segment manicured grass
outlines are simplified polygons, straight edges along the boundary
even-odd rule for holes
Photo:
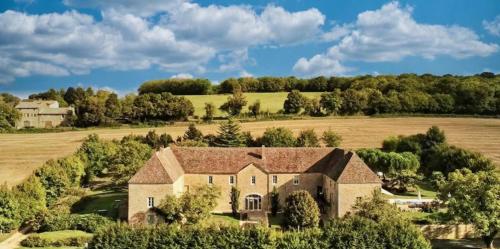
[[[221,214],[211,214],[211,218],[210,216],[205,222],[205,224],[211,224],[230,225],[239,225],[239,219],[234,217],[233,217],[231,213],[223,213]]]
[[[283,108],[283,104],[289,92],[278,92],[274,93],[243,93],[249,105],[253,103],[257,100],[260,100],[261,104],[261,111],[268,111],[272,113],[276,113]],[[184,95],[192,102],[195,109],[195,115],[202,116],[206,113],[204,109],[206,103],[212,103],[218,108],[224,103],[231,94],[219,94],[215,95]],[[303,92],[302,94],[310,98],[319,97],[323,92]],[[218,110],[216,117],[223,114]],[[248,111],[247,107],[245,107],[244,112]]]
[[[372,118],[360,116],[344,118],[330,117],[298,120],[263,121],[242,123],[242,131],[249,131],[255,136],[260,136],[266,128],[283,126],[290,128],[296,135],[301,129],[314,128],[318,135],[330,127],[344,138],[341,147],[348,149],[380,147],[383,140],[389,136],[406,135],[423,133],[433,125],[437,125],[446,132],[448,143],[483,153],[499,165],[500,162],[500,119],[468,118],[397,117],[391,118]],[[0,176],[9,176],[0,178],[0,184],[6,182],[10,185],[18,183],[27,177],[47,160],[69,155],[79,147],[83,139],[94,132],[104,139],[118,139],[130,134],[145,134],[150,130],[155,130],[159,133],[168,133],[175,138],[185,132],[188,124],[184,123],[179,125],[150,128],[99,128],[86,130],[55,133],[31,134],[0,134]],[[200,124],[196,126],[205,134],[215,134],[217,130],[217,124]]]
[[[83,231],[75,230],[60,230],[62,231],[45,232],[37,234],[41,237],[41,238],[49,240],[57,240],[70,238],[75,237],[90,237],[94,236],[90,233],[88,233]]]
[[[114,190],[112,191],[100,191],[94,192],[82,198],[79,202],[75,203],[72,207],[72,212],[81,214],[85,214],[94,213],[99,214],[113,218],[118,218],[118,209],[119,205],[123,203],[127,198],[127,192],[124,190]]]
[[[436,198],[437,192],[431,186],[428,182],[419,182],[415,185],[418,187],[410,189],[411,190],[405,193],[399,194],[398,194],[391,198],[396,198],[409,199],[418,198],[418,191],[420,191],[422,199],[423,198]]]

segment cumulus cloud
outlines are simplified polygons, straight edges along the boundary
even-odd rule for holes
[[[497,15],[492,21],[488,21],[484,20],[483,21],[482,23],[484,28],[491,34],[496,36],[500,36],[500,15]]]
[[[391,2],[374,11],[366,11],[359,14],[356,21],[340,40],[337,44],[329,48],[327,52],[314,56],[310,59],[300,58],[293,67],[296,72],[307,75],[315,75],[327,73],[334,74],[343,74],[346,68],[341,64],[347,61],[386,62],[398,61],[411,56],[433,59],[438,56],[448,56],[460,59],[475,56],[487,56],[497,51],[499,47],[495,44],[490,44],[480,41],[478,35],[468,28],[457,26],[447,26],[418,23],[412,18],[412,8],[400,6],[398,2]]]
[[[181,73],[173,75],[170,77],[173,79],[190,79],[194,78],[194,76],[188,73]]]
[[[254,61],[248,55],[248,48],[260,45],[287,45],[303,42],[320,33],[325,18],[316,8],[290,13],[281,7],[270,5],[259,13],[249,6],[224,6],[212,5],[205,7],[183,0],[157,1],[140,1],[120,0],[101,1],[65,0],[66,5],[77,8],[97,8],[101,10],[101,20],[74,10],[62,13],[32,14],[9,10],[0,14],[0,66],[0,83],[10,82],[18,78],[37,74],[56,75],[86,74],[97,68],[117,70],[136,70],[154,67],[170,72],[206,72],[206,64],[216,58],[219,64],[215,70],[226,72],[233,71],[238,72],[244,70],[243,66]]]
[[[162,19],[163,24],[171,29],[182,39],[199,41],[203,41],[213,47],[221,49],[239,49],[250,46],[264,44],[291,44],[313,39],[315,35],[321,31],[320,27],[323,25],[325,17],[316,9],[294,12],[289,12],[280,7],[272,5],[266,6],[259,16],[250,6],[224,6],[212,5],[203,7],[195,3],[183,3],[179,8],[171,12]]]
[[[119,12],[124,13],[128,13],[144,17],[154,15],[158,13],[170,11],[170,10],[174,9],[182,3],[188,0],[143,0],[139,1],[135,0],[104,0],[106,1],[98,0],[63,0],[64,4],[70,7],[79,8],[95,8],[103,10],[108,10],[112,9]]]

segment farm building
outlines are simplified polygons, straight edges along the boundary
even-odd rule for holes
[[[74,109],[71,107],[65,107],[63,108],[59,107],[59,103],[56,101],[30,100],[26,100],[21,102],[15,107],[21,114],[21,118],[17,121],[16,126],[17,129],[34,127],[32,128],[51,128],[59,126],[66,117],[67,115],[71,115],[74,113]]]
[[[330,217],[340,217],[351,211],[352,206],[358,198],[370,195],[376,189],[381,189],[381,181],[355,153],[336,148],[272,148],[266,147],[238,148],[192,147],[180,147],[174,146],[156,151],[151,158],[129,181],[128,219],[130,223],[139,223],[143,222],[154,223],[158,218],[153,210],[167,194],[177,196],[194,187],[206,184],[218,186],[221,190],[221,194],[214,212],[231,212],[230,193],[232,185],[240,190],[240,202],[241,212],[266,212],[270,210],[270,194],[276,187],[282,206],[289,193],[298,190],[306,190],[317,199],[323,212]]]

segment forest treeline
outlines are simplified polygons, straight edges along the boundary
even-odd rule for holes
[[[320,116],[333,115],[420,114],[456,114],[479,115],[500,115],[500,76],[488,72],[473,76],[462,76],[444,75],[444,76],[405,74],[393,76],[321,77],[306,79],[286,77],[232,78],[225,80],[218,85],[212,85],[210,81],[205,79],[172,79],[149,81],[139,87],[138,94],[131,94],[121,97],[110,91],[78,87],[70,87],[66,89],[51,89],[47,91],[30,95],[28,99],[57,100],[61,106],[73,106],[76,114],[65,120],[63,125],[83,127],[112,125],[122,123],[152,123],[187,119],[194,114],[194,107],[190,100],[180,95],[221,93],[233,93],[223,105],[215,107],[207,96],[204,119],[208,122],[214,118],[215,110],[218,109],[230,116],[237,116],[243,114],[257,118],[262,114],[260,106],[266,99],[253,103],[248,103],[245,99],[245,92],[269,92],[290,91],[279,114]],[[0,97],[0,130],[11,130],[19,116],[14,107],[20,99],[5,92]],[[300,93],[305,91],[324,92],[320,97],[310,99]],[[248,112],[244,112],[244,108],[248,108]]]

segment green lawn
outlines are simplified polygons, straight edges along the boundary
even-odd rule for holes
[[[212,216],[208,218],[205,222],[205,224],[209,225],[211,224],[230,225],[235,225],[239,226],[239,220],[238,218],[234,218],[231,213],[228,213],[216,214],[215,213],[210,215]]]
[[[56,240],[69,238],[76,237],[92,237],[92,235],[93,234],[82,231],[76,230],[60,230],[62,231],[45,232],[37,234],[41,237],[41,238],[51,240]]]
[[[394,198],[409,199],[418,198],[418,190],[420,190],[421,196],[423,198],[436,198],[437,192],[431,187],[429,183],[425,182],[419,182],[416,184],[418,188],[413,188],[409,190],[409,191],[405,193],[395,194],[394,196],[390,196],[390,198]]]
[[[278,111],[283,108],[283,104],[287,96],[288,92],[278,92],[274,93],[243,93],[248,103],[244,110],[246,112],[248,107],[247,106],[253,103],[257,100],[260,100],[261,104],[261,111],[268,111],[272,113],[276,113]],[[209,102],[214,104],[217,108],[227,101],[227,99],[231,94],[217,94],[215,95],[184,95],[193,103],[195,110],[194,115],[203,116],[205,113],[204,109],[205,103]],[[321,94],[321,92],[303,92],[302,94],[310,98],[319,97]],[[220,111],[217,111],[216,116],[222,115]]]
[[[79,202],[75,203],[72,207],[72,213],[86,214],[93,213],[99,214],[113,218],[118,218],[118,206],[125,202],[127,198],[127,192],[120,190],[112,190],[110,191],[97,191],[90,194],[82,198]]]

